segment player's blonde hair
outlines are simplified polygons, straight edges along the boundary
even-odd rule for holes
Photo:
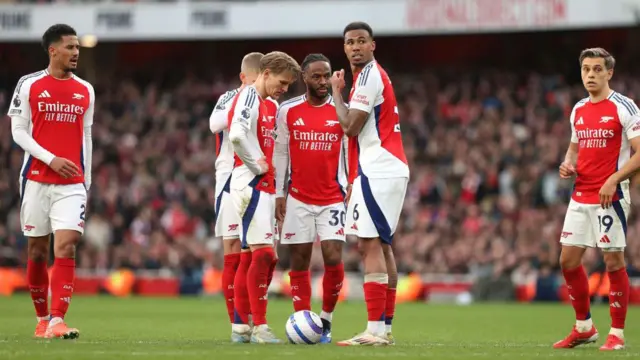
[[[598,47],[594,48],[589,48],[584,50],[580,53],[579,62],[581,67],[584,59],[589,58],[600,58],[604,59],[605,64],[605,68],[608,70],[614,69],[615,65],[615,58],[606,50],[603,48]]]
[[[260,64],[260,71],[261,73],[267,70],[275,74],[281,74],[287,72],[291,74],[294,78],[298,78],[301,72],[300,66],[297,61],[287,54],[283,52],[275,51],[267,54],[261,59]]]
[[[265,54],[258,52],[252,52],[247,54],[243,58],[241,66],[241,72],[245,73],[250,71],[256,73],[260,72],[261,61]]]

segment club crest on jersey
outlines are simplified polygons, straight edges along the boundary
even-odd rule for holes
[[[609,122],[609,121],[614,119],[614,117],[608,116],[602,116],[600,122],[601,123],[605,123]]]
[[[16,94],[13,100],[13,103],[14,107],[19,107],[21,104],[21,100],[19,98],[18,94]]]
[[[241,115],[243,118],[248,120],[250,117],[251,113],[251,109],[248,107],[247,107],[242,110]]]
[[[326,120],[326,122],[325,126],[330,127],[332,127],[340,123],[338,122],[340,121],[334,120]]]

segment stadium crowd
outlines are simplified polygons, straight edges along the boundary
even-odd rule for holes
[[[581,83],[568,84],[561,74],[513,73],[488,69],[469,73],[443,71],[406,74],[391,71],[399,104],[405,146],[412,173],[404,211],[394,245],[400,271],[441,274],[469,274],[492,279],[507,278],[518,281],[537,274],[558,274],[559,237],[572,184],[559,179],[557,168],[566,151],[570,135],[568,117],[574,103],[585,96]],[[176,86],[167,89],[158,81],[115,80],[110,76],[102,76],[95,84],[97,98],[93,137],[94,142],[93,183],[90,193],[84,240],[78,255],[78,267],[85,269],[161,269],[183,274],[197,272],[210,266],[221,267],[221,241],[213,238],[214,178],[214,138],[208,130],[208,118],[215,100],[226,90],[238,85],[234,72],[223,76],[209,77],[187,76]],[[24,152],[12,142],[10,128],[7,121],[0,129],[0,234],[0,266],[24,266],[26,259],[26,241],[20,230],[18,178]],[[628,228],[629,246],[627,251],[630,276],[640,276],[640,243],[634,241],[640,234],[638,191],[635,187],[631,192],[635,201]],[[640,78],[617,74],[611,87],[635,100],[640,94]],[[352,243],[345,251],[346,270],[358,271],[360,257]],[[0,93],[0,111],[6,112],[14,84],[3,84]],[[589,269],[595,270],[603,266],[596,251],[591,250],[585,261]],[[288,266],[287,250],[279,249],[281,269]],[[313,269],[322,271],[320,252],[315,252]],[[299,95],[304,90],[299,82],[287,96]]]

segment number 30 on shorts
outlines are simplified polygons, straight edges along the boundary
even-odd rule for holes
[[[344,211],[334,210],[330,210],[331,218],[330,222],[329,220],[329,225],[332,226],[337,226],[339,222],[342,227],[346,226],[345,225],[346,219],[346,212]]]
[[[608,233],[610,230],[614,222],[613,217],[609,215],[603,215],[605,216],[598,215],[599,229],[600,232]],[[603,228],[604,226],[604,230],[603,232]]]

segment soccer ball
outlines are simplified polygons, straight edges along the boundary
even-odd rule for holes
[[[287,337],[290,343],[295,344],[315,344],[319,342],[323,333],[323,327],[321,319],[318,315],[311,311],[303,310],[293,314],[288,318],[285,329]]]

